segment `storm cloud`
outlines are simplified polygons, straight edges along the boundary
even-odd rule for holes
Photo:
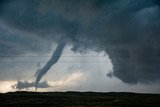
[[[14,32],[17,38],[17,32],[25,42],[14,38],[12,40],[8,39],[2,33],[0,36],[2,38],[0,44],[4,44],[0,46],[1,50],[7,49],[8,50],[13,49],[10,44],[11,43],[21,44],[19,45],[14,45],[14,50],[15,49],[22,49],[18,46],[25,46],[22,48],[31,49],[39,49],[38,44],[33,41],[27,40],[23,38],[30,38],[29,35],[35,36],[31,38],[40,38],[45,40],[51,43],[57,43],[64,35],[67,39],[67,44],[72,46],[72,51],[76,51],[80,52],[89,50],[93,50],[97,52],[105,51],[109,56],[112,62],[113,66],[113,75],[121,80],[126,83],[135,84],[139,82],[144,83],[148,83],[153,82],[159,80],[160,72],[159,73],[160,68],[159,64],[160,64],[160,36],[160,11],[159,4],[158,0],[126,0],[128,1],[120,0],[55,0],[7,0],[6,2],[2,1],[0,4],[1,5],[0,12],[0,22],[2,27],[7,29],[7,32]],[[34,45],[27,45],[30,44],[36,44]]]

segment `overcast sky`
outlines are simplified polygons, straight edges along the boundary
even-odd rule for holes
[[[160,38],[160,2],[157,0],[83,0],[1,0],[0,3],[0,92],[14,91],[10,86],[18,80],[22,81],[26,80],[30,81],[34,81],[42,75],[41,81],[46,80],[52,86],[44,89],[40,89],[37,91],[107,91],[105,92],[113,91],[126,91],[152,93],[160,93]],[[55,54],[55,51],[62,41],[65,41],[64,50],[62,47],[62,56],[59,52]],[[35,78],[36,71],[38,74]],[[49,64],[53,67],[49,68]],[[55,56],[51,57],[53,53]],[[50,60],[48,65],[47,63]]]

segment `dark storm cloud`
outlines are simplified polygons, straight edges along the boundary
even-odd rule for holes
[[[5,28],[2,26],[0,26],[0,58],[4,58],[3,59],[8,56],[10,57],[14,56],[18,56],[18,54],[25,53],[23,52],[29,50],[27,51],[37,50],[41,48],[41,49],[45,48],[43,49],[48,50],[50,49],[50,44],[45,41],[41,40],[40,38],[36,37],[29,35],[31,36],[28,36],[29,34],[27,36],[23,35],[22,35],[19,33],[15,33],[15,31],[10,31],[10,29]],[[24,51],[19,51],[22,50]]]
[[[123,81],[127,83],[136,83],[141,82],[146,83],[154,81],[159,79],[160,73],[159,61],[160,53],[159,55],[160,45],[160,30],[159,32],[160,24],[160,17],[159,0],[126,0],[128,1],[118,0],[114,1],[110,0],[14,0],[11,2],[5,3],[5,4],[0,15],[1,22],[10,28],[26,33],[27,32],[34,34],[36,36],[57,42],[64,35],[68,40],[68,44],[73,44],[73,51],[79,51],[85,49],[92,49],[97,51],[101,51],[105,50],[108,54],[114,66],[114,70],[113,74],[117,77]]]
[[[0,3],[0,11],[2,11],[3,7],[6,3],[10,2],[12,0],[1,0]]]

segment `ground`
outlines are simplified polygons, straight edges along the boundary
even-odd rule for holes
[[[113,92],[106,93],[98,92],[11,92],[2,94],[1,92],[0,97],[0,107],[10,106],[23,107],[33,107],[31,106],[37,107],[35,106],[41,107],[45,106],[46,107],[90,107],[138,107],[160,107],[160,94],[145,94],[131,93],[121,92],[123,93]]]

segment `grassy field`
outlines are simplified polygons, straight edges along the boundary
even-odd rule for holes
[[[0,94],[0,107],[10,106],[21,107],[44,107],[42,106],[49,107],[160,107],[160,94],[148,94],[128,93],[119,93],[111,92],[107,93],[93,92],[44,92],[46,93],[38,92],[10,92],[8,93]]]

